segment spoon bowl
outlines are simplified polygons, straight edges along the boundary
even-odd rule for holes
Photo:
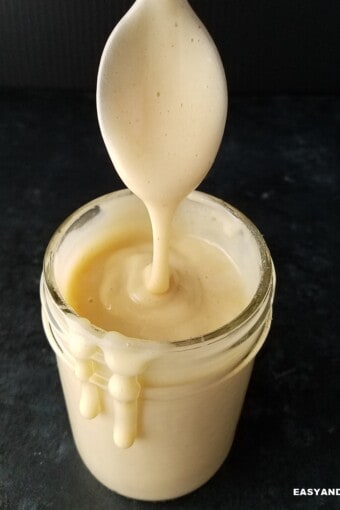
[[[224,130],[227,108],[227,94],[226,81],[222,63],[214,42],[186,0],[137,0],[112,32],[104,49],[99,68],[97,88],[97,106],[99,122],[103,138],[115,168],[126,185],[145,202],[156,202],[165,204],[179,195],[183,198],[199,184],[210,168],[215,158]],[[153,187],[157,185],[157,195]]]

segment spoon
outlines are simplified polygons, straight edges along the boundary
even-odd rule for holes
[[[146,285],[149,291],[159,295],[169,289],[170,272],[168,259],[170,224],[178,203],[201,182],[209,170],[216,156],[223,134],[227,111],[227,87],[222,63],[215,45],[207,31],[186,0],[137,0],[111,33],[104,49],[99,68],[97,86],[97,109],[100,128],[108,152],[117,172],[127,187],[144,202],[151,220],[153,236],[153,258],[151,266],[146,274]]]

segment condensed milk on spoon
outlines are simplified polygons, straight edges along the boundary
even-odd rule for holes
[[[212,40],[185,0],[137,0],[110,36],[103,53],[98,76],[97,99],[98,118],[105,143],[117,172],[134,194],[124,191],[98,198],[74,213],[53,236],[45,256],[41,287],[42,313],[45,332],[57,355],[58,365],[73,434],[79,453],[92,473],[109,488],[127,496],[148,500],[159,500],[177,497],[193,490],[209,479],[225,459],[231,446],[255,356],[265,339],[270,325],[275,276],[269,252],[259,232],[243,215],[223,202],[198,192],[190,193],[203,179],[215,158],[223,133],[227,107],[226,83],[222,64]]]
[[[200,183],[212,165],[222,138],[227,110],[227,91],[224,70],[216,48],[210,36],[187,2],[182,0],[137,0],[112,33],[103,52],[98,74],[97,97],[98,118],[105,143],[116,170],[128,188],[144,201],[150,215],[153,231],[153,261],[151,271],[147,278],[147,286],[152,293],[164,293],[169,287],[169,273],[168,252],[170,223],[175,210],[181,200]]]

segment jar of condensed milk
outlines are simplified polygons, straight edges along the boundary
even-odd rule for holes
[[[128,229],[148,229],[149,220],[142,202],[126,189],[96,199],[73,213],[54,234],[46,251],[41,281],[42,318],[46,336],[55,353],[73,436],[80,456],[91,473],[108,488],[128,497],[154,501],[175,498],[194,490],[211,478],[225,460],[231,447],[256,355],[264,343],[270,327],[275,286],[275,273],[270,254],[263,238],[254,225],[240,212],[218,199],[197,191],[190,194],[178,208],[172,226],[174,233],[178,228],[185,235],[203,238],[226,252],[238,269],[247,297],[246,306],[233,319],[209,334],[173,341],[154,340],[127,337],[120,332],[102,330],[74,311],[65,298],[65,289],[74,268],[83,254],[123,225]]]

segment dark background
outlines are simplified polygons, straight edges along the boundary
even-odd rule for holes
[[[123,186],[113,170],[97,125],[94,91],[99,58],[107,36],[131,2],[109,0],[0,0],[0,410],[0,510],[244,510],[339,509],[339,497],[293,497],[293,488],[340,488],[340,372],[338,274],[339,228],[340,108],[339,85],[340,76],[339,1],[297,0],[231,0],[191,1],[193,6],[214,37],[226,67],[230,94],[227,128],[216,162],[200,189],[230,202],[254,221],[266,239],[276,267],[278,281],[271,333],[257,359],[231,454],[213,479],[201,489],[176,501],[151,504],[126,499],[105,489],[87,472],[74,448],[53,354],[42,331],[40,316],[39,281],[45,248],[53,232],[64,218],[85,202]]]
[[[230,93],[308,93],[319,94],[338,92],[340,83],[340,51],[339,36],[340,2],[335,0],[192,0],[191,4],[210,31],[218,47],[227,70]],[[0,0],[0,87],[42,87],[86,89],[94,90],[100,54],[111,29],[133,3],[126,0]]]

